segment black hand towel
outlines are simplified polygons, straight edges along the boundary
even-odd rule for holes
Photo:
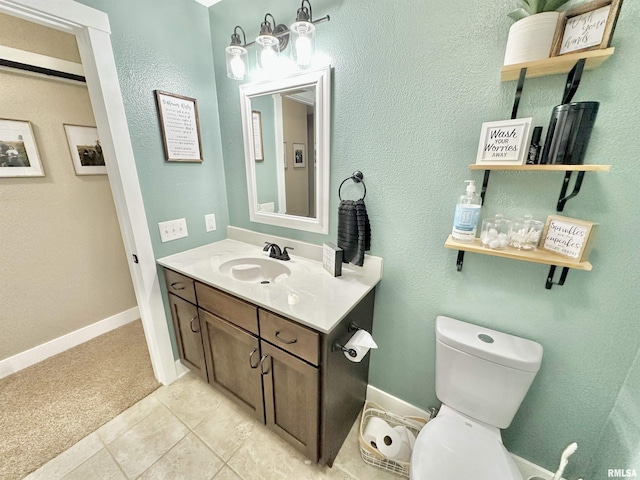
[[[371,233],[370,232],[370,225],[364,201],[361,199],[356,201],[350,200],[342,200],[339,205],[338,232],[337,245],[344,250],[343,257],[343,263],[352,263],[359,266],[363,266],[365,251],[370,250]]]

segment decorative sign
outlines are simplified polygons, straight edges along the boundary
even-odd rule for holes
[[[254,110],[252,113],[252,126],[253,134],[254,156],[254,161],[263,161],[264,159],[263,148],[262,131],[261,112]]]
[[[589,253],[592,239],[592,233],[596,224],[590,222],[559,216],[550,215],[547,219],[543,234],[543,240],[540,249],[550,252],[562,255],[578,262],[586,261]]]
[[[166,157],[166,161],[193,162],[203,162],[198,116],[197,103],[195,99],[156,90],[156,100],[159,113]]]
[[[497,165],[519,165],[523,164],[526,157],[526,152],[528,145],[529,134],[532,118],[516,119],[482,123],[482,128],[477,155],[476,164]]]
[[[566,12],[558,25],[555,35],[552,51],[552,57],[569,53],[609,47],[619,12],[622,0],[597,0]]]

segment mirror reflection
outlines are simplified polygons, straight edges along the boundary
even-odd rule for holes
[[[330,123],[330,66],[321,69],[297,73],[274,80],[241,85],[240,90],[250,221],[320,233],[328,233]]]
[[[316,170],[315,151],[315,107],[316,89],[313,85],[286,91],[254,96],[250,100],[251,104],[253,137],[255,141],[256,160],[255,165],[257,207],[259,211],[314,218],[316,217],[315,199]]]

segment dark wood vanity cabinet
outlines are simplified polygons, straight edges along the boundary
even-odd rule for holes
[[[168,291],[170,292],[168,296],[179,355],[181,359],[192,372],[205,380],[208,378],[201,334],[201,326],[195,301],[195,293],[193,280],[165,269]]]
[[[329,334],[319,332],[214,288],[165,269],[167,284],[174,322],[181,360],[196,373],[200,370],[200,376],[221,392],[251,413],[257,419],[316,463],[331,465],[364,404],[368,380],[369,354],[359,363],[349,362],[336,344],[344,345],[353,334],[354,325],[370,331],[372,326],[374,291],[370,291]],[[184,342],[185,332],[200,336],[201,358],[190,349],[197,350],[198,344],[195,340],[186,348],[179,346]],[[177,287],[181,293],[192,292],[185,278],[193,283],[194,304],[178,299],[173,291]],[[201,359],[202,369],[195,360],[194,356]]]

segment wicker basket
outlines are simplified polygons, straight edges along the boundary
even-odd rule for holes
[[[383,419],[392,427],[402,425],[412,432],[416,437],[428,420],[421,417],[404,417],[390,413],[384,410],[378,405],[371,402],[367,402],[364,408],[360,424],[359,435],[360,453],[365,462],[388,471],[409,478],[409,462],[396,461],[387,458],[378,450],[365,441],[363,434],[368,422],[370,418],[375,416]]]

